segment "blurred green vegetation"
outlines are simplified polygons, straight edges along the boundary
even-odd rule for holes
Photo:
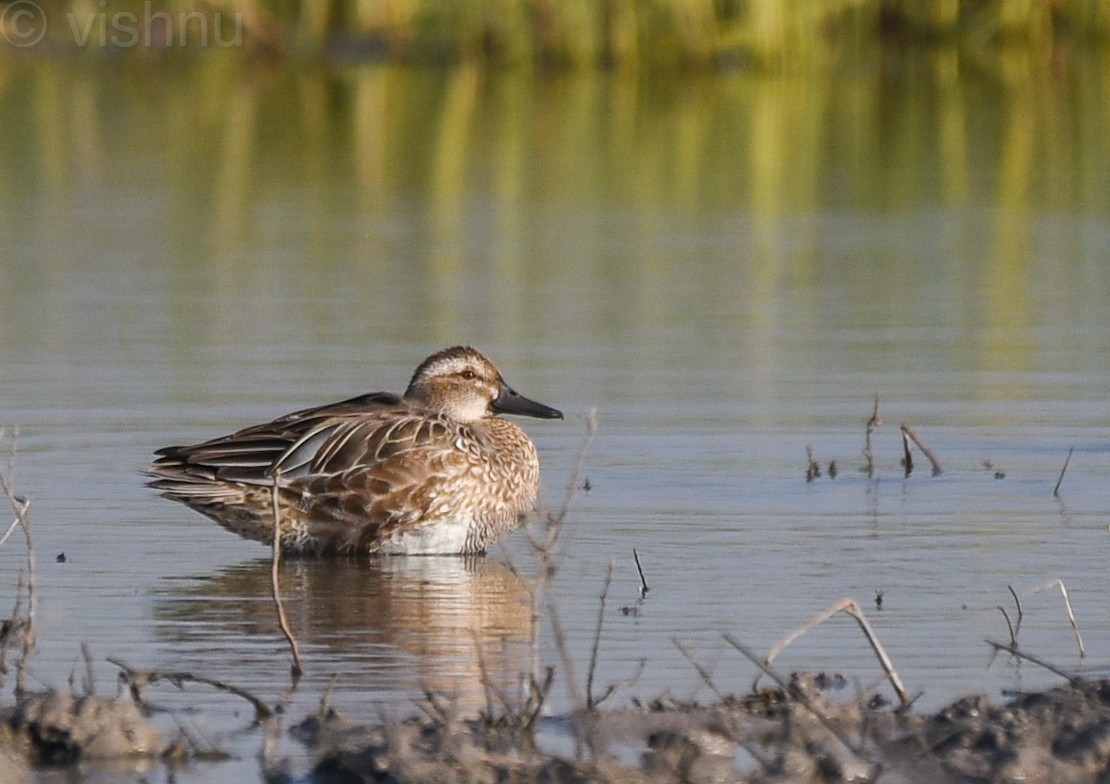
[[[282,57],[509,65],[652,67],[751,67],[777,70],[831,65],[869,54],[879,47],[912,43],[982,52],[995,46],[1027,46],[1048,52],[1059,39],[1104,43],[1110,38],[1110,3],[1097,0],[677,0],[224,0],[0,0],[0,36],[12,47],[55,56],[78,48],[106,55],[133,49],[163,53],[221,46]],[[33,12],[41,13],[47,28],[41,42],[35,37]]]
[[[1029,367],[1044,325],[1067,315],[1100,324],[1110,292],[1104,239],[1110,207],[1110,60],[1091,48],[1060,46],[1049,59],[1032,47],[1009,48],[986,60],[953,46],[886,50],[866,67],[819,73],[610,69],[450,68],[248,60],[226,50],[176,67],[152,67],[146,57],[91,62],[83,58],[0,59],[0,277],[14,292],[46,290],[50,303],[102,273],[134,295],[127,324],[143,324],[150,292],[168,291],[183,348],[269,324],[256,312],[313,290],[314,339],[321,344],[351,332],[388,341],[461,335],[477,313],[499,334],[556,334],[577,323],[585,333],[634,337],[645,323],[700,330],[724,352],[742,334],[755,355],[777,334],[809,319],[814,336],[841,317],[816,307],[823,291],[868,292],[851,298],[886,324],[976,330],[979,359],[954,345],[952,355],[992,370]],[[58,318],[41,318],[43,296],[6,299],[11,332],[53,329]],[[50,306],[79,333],[87,309]],[[944,308],[933,307],[934,286],[945,286]],[[1062,352],[1073,333],[1060,328]]]

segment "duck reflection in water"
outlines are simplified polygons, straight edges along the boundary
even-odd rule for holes
[[[533,622],[528,587],[516,573],[492,559],[476,555],[454,558],[387,558],[344,560],[295,559],[281,563],[282,599],[292,628],[308,658],[319,659],[308,674],[342,673],[343,680],[366,692],[422,690],[456,697],[460,711],[471,714],[486,706],[486,684],[510,694],[529,667]],[[190,579],[185,587],[162,592],[156,597],[155,612],[159,637],[173,645],[175,662],[197,654],[206,673],[213,671],[212,650],[222,650],[227,673],[216,673],[232,682],[243,677],[237,669],[272,649],[276,632],[270,580],[270,560],[228,568],[216,575]]]

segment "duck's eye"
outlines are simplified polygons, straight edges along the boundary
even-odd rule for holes
[[[473,370],[467,369],[461,372],[460,375],[464,380],[471,380],[476,379],[477,375]]]

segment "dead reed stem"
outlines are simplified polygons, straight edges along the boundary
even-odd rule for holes
[[[730,633],[724,633],[723,638],[743,655],[760,669],[761,673],[766,675],[772,679],[786,695],[790,695],[815,716],[821,724],[841,742],[846,749],[865,762],[873,764],[862,749],[851,743],[842,730],[825,715],[804,692],[791,688],[790,682],[779,673],[765,660],[761,661],[755,653],[745,645],[737,640]]]
[[[279,583],[279,568],[281,549],[281,522],[279,502],[279,493],[280,471],[274,471],[271,489],[271,495],[273,522],[272,556],[271,567],[271,590],[278,617],[279,626],[289,645],[293,660],[291,668],[292,677],[295,683],[303,674],[298,643],[290,628],[281,598]]]
[[[676,638],[672,638],[672,642],[694,668],[705,684],[714,694],[720,702],[724,702],[726,699],[725,695],[717,688],[708,669],[695,658],[692,652],[688,649]]]
[[[1012,646],[1016,647],[1017,644],[1015,628],[1010,620],[1009,615],[1004,607],[1000,605],[996,605],[997,609],[1001,612],[1007,624]]]
[[[1026,596],[1045,591],[1055,587],[1059,588],[1061,594],[1063,599],[1067,615],[1073,631],[1077,644],[1081,661],[1085,656],[1085,648],[1072,607],[1067,589],[1064,583],[1061,579],[1055,579],[1043,585],[1026,591],[1022,594]]]
[[[7,468],[6,472],[0,472],[0,484],[15,513],[15,518],[0,542],[1,547],[17,526],[23,531],[26,548],[26,578],[25,589],[27,604],[25,618],[20,618],[24,583],[21,577],[17,594],[16,607],[11,623],[18,626],[22,643],[20,657],[16,667],[15,697],[18,703],[25,694],[27,671],[36,643],[35,623],[37,598],[36,593],[36,559],[29,511],[30,500],[17,494],[13,488],[13,479],[16,456],[18,452],[19,430],[15,428],[12,437]],[[5,430],[0,427],[0,440],[5,436]]]
[[[568,483],[562,504],[556,513],[546,515],[546,541],[543,546],[554,552],[571,504],[580,486],[580,478],[588,451],[597,430],[597,410],[592,408],[588,412],[586,418],[586,432],[576,457],[571,477]]]
[[[258,697],[240,688],[217,680],[195,675],[184,671],[146,671],[134,669],[119,659],[109,657],[107,661],[119,668],[133,698],[138,705],[145,705],[141,691],[147,686],[164,680],[179,688],[183,688],[183,684],[190,682],[206,685],[244,699],[254,707],[256,724],[274,715],[274,709]]]
[[[527,531],[529,542],[537,558],[535,578],[523,580],[530,595],[531,613],[531,631],[530,648],[532,653],[531,672],[526,686],[528,693],[524,700],[539,699],[541,707],[551,682],[550,672],[541,680],[541,670],[539,638],[543,600],[548,582],[555,573],[559,539],[572,502],[580,485],[579,481],[588,451],[597,430],[597,409],[589,409],[586,418],[586,433],[579,448],[562,503],[557,511],[538,515],[537,519],[542,520],[544,525],[540,532]],[[569,655],[565,650],[565,639],[561,639],[562,629],[557,620],[555,609],[551,609],[552,625],[557,645],[562,646],[560,653],[569,662]],[[523,576],[510,560],[509,569],[519,576]]]
[[[875,429],[883,424],[879,414],[879,392],[875,392],[874,405],[872,414],[867,423],[865,435],[865,447],[863,451],[866,461],[865,470],[869,478],[873,477],[874,471],[874,455],[872,447],[872,435]]]
[[[1012,585],[1007,585],[1007,588],[1015,602],[1017,616],[1017,620],[1012,630],[1011,636],[1016,640],[1016,637],[1020,630],[1023,619],[1023,610],[1020,598]]]
[[[1059,676],[1074,685],[1081,685],[1085,680],[1080,676],[1070,674],[1058,667],[1040,658],[1022,651],[1015,645],[1005,645],[989,639],[983,640],[997,651],[1004,652],[1033,663]]]
[[[609,563],[602,591],[600,595],[598,612],[586,683],[586,709],[592,711],[596,704],[593,698],[593,687],[600,645],[603,624],[608,594],[611,585],[615,564],[612,558]]]
[[[649,590],[639,556],[636,548],[634,547],[632,551],[640,582],[639,596],[641,601]]]
[[[854,618],[859,625],[888,678],[902,705],[907,706],[910,701],[903,684],[886,652],[858,603],[849,596],[834,603],[809,621],[790,632],[774,646],[763,661],[768,666],[782,651],[796,639],[820,625],[838,613],[843,612]]]
[[[805,474],[807,483],[813,481],[821,476],[821,472],[820,467],[814,456],[814,451],[812,445],[806,445],[807,465]]]
[[[921,451],[930,462],[932,469],[932,475],[937,476],[942,472],[941,465],[933,452],[907,424],[902,423],[900,428],[904,438],[908,437]],[[907,460],[909,460],[909,451],[907,446],[906,451]],[[909,466],[907,469],[907,477],[909,473]]]
[[[909,478],[912,473],[914,465],[912,454],[910,447],[910,441],[907,433],[904,428],[901,432],[903,451],[902,464],[904,468],[904,477]]]
[[[1060,487],[1069,464],[1073,453],[1074,447],[1069,448],[1069,449],[1062,468],[1057,482],[1054,488],[1053,495],[1058,498]]]

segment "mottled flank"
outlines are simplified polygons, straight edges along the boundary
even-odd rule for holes
[[[337,403],[300,411],[204,443],[160,449],[150,471],[150,486],[200,512],[243,537],[269,543],[273,540],[272,488],[277,480],[283,551],[300,553],[353,553],[456,554],[480,552],[515,528],[535,505],[540,467],[535,447],[519,426],[496,416],[502,413],[549,419],[563,417],[559,411],[516,394],[488,359],[470,347],[455,347],[438,352],[419,364],[403,397],[387,393],[371,393]]]

